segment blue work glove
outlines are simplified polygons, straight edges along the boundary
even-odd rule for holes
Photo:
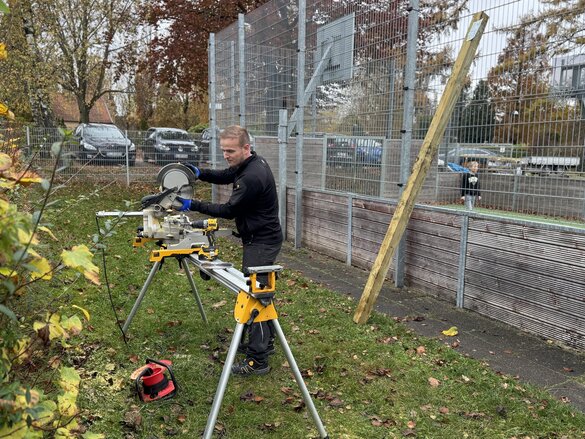
[[[188,199],[184,199],[179,197],[176,197],[175,200],[177,203],[178,201],[177,206],[179,203],[182,205],[174,210],[181,211],[185,211],[190,210],[192,200]]]
[[[195,175],[198,179],[200,175],[200,169],[195,166],[189,163],[185,163],[184,165],[190,169]]]

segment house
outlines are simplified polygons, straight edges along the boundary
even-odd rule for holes
[[[69,129],[73,129],[80,123],[80,115],[75,97],[71,95],[63,93],[56,93],[52,95],[53,111],[54,117],[57,123],[64,125]],[[97,123],[102,123],[113,124],[114,122],[108,107],[107,101],[104,97],[100,97],[90,112],[90,122]]]

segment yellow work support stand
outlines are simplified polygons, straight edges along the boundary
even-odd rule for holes
[[[303,396],[304,401],[317,427],[321,438],[329,438],[327,433],[318,414],[278,320],[276,310],[274,306],[273,299],[275,288],[276,270],[281,270],[280,266],[266,266],[262,267],[250,267],[250,291],[239,290],[234,310],[234,317],[237,323],[224,365],[204,434],[203,439],[211,439],[219,411],[235,359],[238,346],[242,336],[245,324],[257,323],[265,321],[272,321],[280,343]],[[268,281],[265,287],[257,287],[256,275],[260,273],[268,273]]]
[[[126,334],[131,322],[135,315],[156,273],[162,266],[165,259],[171,257],[177,259],[180,267],[184,270],[192,292],[196,301],[201,315],[205,323],[208,322],[201,299],[198,293],[197,288],[188,266],[186,258],[195,253],[199,253],[201,249],[193,248],[191,249],[164,249],[154,250],[151,252],[150,259],[154,264],[134,304],[132,309],[123,326],[122,331]],[[133,246],[138,247],[143,246],[143,241],[135,242]]]

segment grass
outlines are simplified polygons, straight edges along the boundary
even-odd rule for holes
[[[373,315],[367,325],[354,325],[352,318],[356,303],[341,293],[330,291],[286,267],[278,283],[276,304],[279,320],[330,438],[585,438],[585,415],[551,397],[548,393],[507,376],[498,375],[479,362],[463,356],[438,341],[417,336],[405,326],[377,313]],[[33,292],[21,306],[38,311],[60,307],[67,309],[74,303],[89,310],[91,318],[74,353],[66,353],[62,363],[76,365],[83,379],[80,394],[83,422],[95,433],[102,433],[108,438],[198,438],[204,430],[234,328],[233,309],[234,295],[213,281],[206,282],[194,275],[210,323],[203,322],[184,275],[174,260],[167,261],[156,275],[129,329],[129,343],[124,344],[115,319],[125,320],[150,270],[149,249],[130,246],[139,218],[127,218],[116,224],[115,235],[106,239],[106,267],[117,317],[113,313],[105,286],[96,287],[72,278],[52,281],[50,288]],[[319,436],[279,346],[271,359],[272,371],[268,376],[230,379],[218,418],[215,437],[315,438]],[[90,242],[96,232],[95,212],[99,210],[138,210],[137,199],[156,190],[152,186],[125,187],[112,185],[89,196],[94,187],[80,185],[59,191],[60,202],[44,217],[61,241],[48,250],[57,254],[62,247]],[[171,360],[180,390],[176,398],[147,404],[138,402],[129,375],[148,358]],[[239,265],[241,257],[240,246],[232,240],[221,240],[220,259]],[[199,195],[208,197],[208,188],[199,189]],[[123,200],[135,202],[130,207]]]

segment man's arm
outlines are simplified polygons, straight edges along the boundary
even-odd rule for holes
[[[234,188],[231,196],[227,203],[219,204],[196,200],[192,200],[190,206],[190,210],[197,211],[206,215],[228,219],[232,219],[244,213],[251,207],[253,202],[256,198],[261,188],[261,183],[255,178],[248,177],[239,180]]]
[[[229,184],[235,181],[236,174],[236,170],[228,168],[223,170],[201,169],[198,176],[200,180],[214,184]]]

